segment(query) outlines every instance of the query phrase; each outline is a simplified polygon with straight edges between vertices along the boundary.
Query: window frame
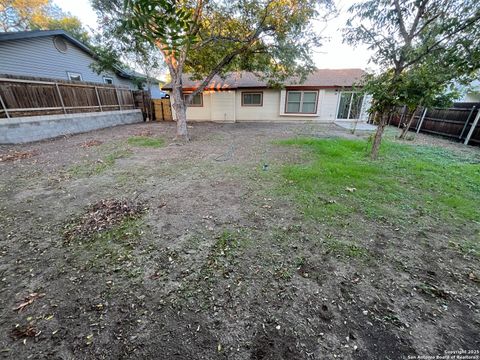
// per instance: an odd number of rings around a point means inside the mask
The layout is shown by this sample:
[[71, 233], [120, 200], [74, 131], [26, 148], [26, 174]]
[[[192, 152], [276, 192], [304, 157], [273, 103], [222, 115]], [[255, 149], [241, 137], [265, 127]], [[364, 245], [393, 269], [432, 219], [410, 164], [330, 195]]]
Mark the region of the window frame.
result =
[[[364, 106], [365, 99], [365, 95], [362, 95], [359, 109], [358, 118], [350, 118], [354, 97], [354, 95], [359, 94], [361, 94], [361, 91], [348, 90], [346, 91], [339, 91], [338, 99], [337, 104], [335, 120], [361, 120], [362, 110]], [[345, 118], [339, 118], [339, 113], [342, 94], [351, 94], [350, 99], [348, 105], [347, 117]]]
[[[67, 71], [67, 74], [69, 81], [83, 81], [83, 77], [81, 73], [75, 72]], [[80, 80], [72, 79], [71, 77], [73, 76], [77, 76], [81, 79]]]
[[[263, 91], [242, 91], [241, 94], [241, 106], [244, 107], [263, 107]], [[247, 94], [259, 94], [260, 96], [260, 104], [245, 104], [244, 99], [244, 95], [246, 95]]]
[[[113, 77], [107, 76], [103, 76], [103, 80], [104, 84], [114, 85], [113, 84]], [[109, 80], [110, 82], [110, 83], [106, 81]]]
[[[293, 90], [286, 90], [285, 99], [285, 106], [284, 110], [285, 114], [290, 114], [311, 115], [316, 115], [318, 110], [319, 90], [295, 90], [291, 89]], [[304, 93], [315, 93], [315, 107], [313, 112], [302, 112]], [[296, 92], [301, 94], [300, 97], [299, 110], [298, 112], [294, 112], [288, 111], [288, 96], [290, 92]]]
[[[200, 93], [196, 95], [200, 96], [201, 103], [199, 104], [195, 104], [191, 103], [187, 104], [187, 107], [203, 107], [204, 103], [203, 98], [203, 92], [200, 92]], [[186, 101], [185, 97], [190, 95], [193, 92], [186, 92], [188, 93], [183, 93], [183, 98], [184, 102]]]

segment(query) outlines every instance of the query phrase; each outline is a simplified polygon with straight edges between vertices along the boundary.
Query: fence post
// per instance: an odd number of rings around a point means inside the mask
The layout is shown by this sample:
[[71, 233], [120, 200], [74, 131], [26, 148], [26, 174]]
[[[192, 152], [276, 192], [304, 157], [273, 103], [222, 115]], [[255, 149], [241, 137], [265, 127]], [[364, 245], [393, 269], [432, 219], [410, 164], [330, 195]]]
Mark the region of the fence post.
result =
[[[402, 111], [401, 116], [399, 120], [398, 126], [396, 127], [400, 128], [401, 125], [404, 118], [406, 114], [407, 107], [408, 106], [404, 105]], [[390, 123], [389, 124], [390, 126]]]
[[63, 100], [63, 98], [60, 91], [58, 84], [59, 83], [55, 83], [56, 88], [59, 96], [60, 100], [64, 113], [65, 114], [67, 114]]
[[467, 127], [473, 113], [476, 107], [477, 106], [473, 106], [469, 114], [462, 130], [459, 137], [459, 139], [460, 141]]
[[0, 102], [1, 104], [3, 109], [4, 109], [7, 119], [10, 119], [10, 116], [8, 112], [5, 104], [1, 95], [0, 96]]
[[418, 125], [416, 130], [416, 134], [418, 134], [420, 130], [427, 112], [428, 108], [425, 108], [420, 121], [419, 125]]
[[480, 117], [480, 108], [475, 118], [468, 134], [465, 140], [464, 144], [467, 145], [470, 140], [471, 137], [479, 121]]
[[101, 101], [99, 95], [97, 86], [94, 87], [95, 90], [98, 103], [99, 104], [100, 112], [103, 112], [103, 107], [102, 109]]
[[117, 100], [118, 106], [119, 106], [119, 110], [123, 110], [122, 109], [120, 102], [120, 98], [118, 94], [118, 90], [115, 86], [115, 92]]

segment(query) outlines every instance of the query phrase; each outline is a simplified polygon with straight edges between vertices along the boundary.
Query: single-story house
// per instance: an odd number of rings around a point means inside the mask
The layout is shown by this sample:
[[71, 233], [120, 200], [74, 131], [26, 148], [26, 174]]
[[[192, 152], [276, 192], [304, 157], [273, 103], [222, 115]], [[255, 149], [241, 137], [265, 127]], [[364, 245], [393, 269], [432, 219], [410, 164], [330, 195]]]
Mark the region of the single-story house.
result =
[[[0, 74], [16, 75], [67, 80], [110, 84], [127, 87], [132, 90], [139, 89], [134, 79], [143, 75], [132, 71], [121, 69], [115, 71], [98, 74], [89, 66], [96, 61], [96, 54], [87, 46], [63, 30], [36, 30], [34, 31], [10, 32], [0, 32]], [[151, 90], [153, 97], [161, 94], [159, 84], [154, 83]]]
[[459, 99], [455, 101], [457, 102], [476, 103], [480, 103], [480, 80], [474, 80], [473, 82], [468, 85], [470, 86], [458, 85], [457, 87], [460, 92], [462, 97]]
[[[267, 83], [251, 72], [243, 72], [231, 73], [224, 78], [216, 76], [201, 94], [196, 95], [187, 110], [187, 121], [194, 121], [239, 122], [256, 121], [301, 121], [332, 122], [342, 120], [350, 121], [355, 120], [364, 121], [368, 119], [369, 98], [364, 96], [353, 87], [365, 73], [362, 69], [318, 69], [309, 75], [303, 83], [297, 83], [293, 80], [286, 82], [281, 89], [269, 87]], [[184, 97], [199, 87], [200, 81], [192, 80], [189, 75], [184, 75], [182, 82]], [[163, 90], [171, 91], [171, 84], [164, 86]]]

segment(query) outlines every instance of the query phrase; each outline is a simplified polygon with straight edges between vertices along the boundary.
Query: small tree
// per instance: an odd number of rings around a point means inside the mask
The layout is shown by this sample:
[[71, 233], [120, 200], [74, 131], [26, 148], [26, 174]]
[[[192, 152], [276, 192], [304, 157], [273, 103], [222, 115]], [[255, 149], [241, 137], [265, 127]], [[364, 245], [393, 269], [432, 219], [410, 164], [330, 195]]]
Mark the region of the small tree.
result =
[[[331, 9], [331, 0], [232, 0], [228, 1], [198, 0], [127, 0], [122, 7], [119, 2], [107, 4], [102, 0], [94, 0], [94, 7], [99, 11], [101, 16], [130, 37], [157, 47], [162, 54], [169, 71], [171, 79], [173, 107], [177, 118], [177, 139], [188, 140], [186, 121], [186, 105], [211, 82], [215, 75], [222, 76], [228, 72], [238, 70], [257, 71], [272, 83], [281, 81], [293, 75], [299, 75], [301, 79], [314, 68], [310, 58], [311, 48], [318, 45], [320, 37], [313, 29], [310, 22], [322, 13]], [[200, 81], [200, 86], [184, 100], [182, 89], [182, 75], [188, 72]]]
[[[374, 160], [377, 156], [384, 129], [391, 114], [396, 106], [415, 103], [419, 86], [406, 86], [408, 78], [412, 79], [424, 71], [443, 72], [442, 78], [433, 80], [431, 88], [425, 83], [425, 96], [419, 96], [424, 101], [432, 96], [429, 92], [438, 95], [449, 82], [458, 77], [470, 76], [480, 65], [479, 57], [480, 47], [478, 40], [480, 33], [480, 10], [477, 0], [444, 0], [440, 1], [430, 0], [366, 0], [352, 6], [349, 10], [352, 16], [347, 25], [344, 38], [347, 43], [355, 45], [360, 43], [367, 44], [375, 53], [371, 60], [381, 68], [380, 75], [368, 77], [365, 87], [373, 96], [373, 111], [378, 113], [378, 126], [373, 143], [371, 155]], [[421, 78], [414, 81], [422, 82]], [[431, 67], [434, 63], [438, 67]]]

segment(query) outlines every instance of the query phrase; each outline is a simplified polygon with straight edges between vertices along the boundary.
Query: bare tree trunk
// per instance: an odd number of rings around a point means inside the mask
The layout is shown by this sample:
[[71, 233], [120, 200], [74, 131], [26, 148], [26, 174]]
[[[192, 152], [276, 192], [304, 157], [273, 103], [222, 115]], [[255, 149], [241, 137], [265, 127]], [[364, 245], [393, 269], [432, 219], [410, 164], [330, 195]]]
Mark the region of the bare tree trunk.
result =
[[176, 122], [177, 126], [176, 131], [176, 136], [175, 140], [184, 141], [189, 141], [187, 129], [186, 108], [183, 98], [182, 87], [181, 82], [174, 81], [172, 88], [173, 106], [176, 116]]
[[374, 137], [370, 156], [372, 160], [376, 160], [378, 158], [378, 154], [380, 147], [385, 127], [386, 127], [389, 116], [385, 114], [381, 114], [380, 120], [377, 126], [377, 130]]
[[414, 119], [417, 112], [418, 108], [414, 110], [409, 120], [404, 128], [403, 128], [401, 133], [399, 137], [401, 139], [405, 139], [406, 135], [408, 132]]

